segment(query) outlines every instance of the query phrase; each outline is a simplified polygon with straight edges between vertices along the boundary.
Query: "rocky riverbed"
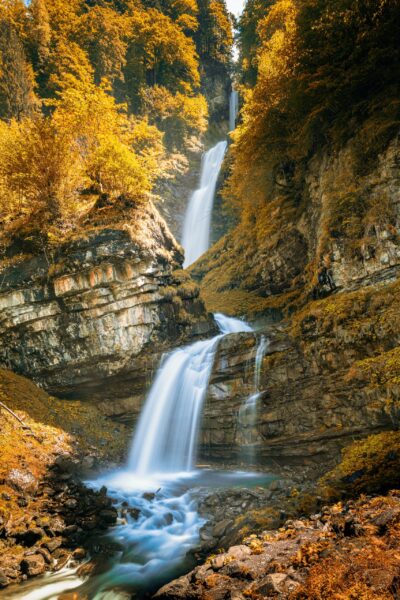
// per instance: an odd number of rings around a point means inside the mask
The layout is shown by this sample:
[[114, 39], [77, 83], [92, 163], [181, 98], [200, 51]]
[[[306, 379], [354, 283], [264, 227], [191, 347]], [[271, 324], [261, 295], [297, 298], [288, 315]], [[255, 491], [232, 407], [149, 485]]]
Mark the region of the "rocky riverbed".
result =
[[166, 585], [154, 596], [158, 600], [235, 600], [273, 598], [287, 599], [350, 598], [365, 598], [379, 600], [398, 597], [400, 586], [400, 555], [393, 550], [399, 547], [400, 495], [397, 490], [385, 497], [364, 497], [359, 500], [323, 507], [311, 517], [285, 521], [279, 529], [250, 535], [241, 543], [208, 558], [206, 562], [181, 578]]
[[[36, 511], [25, 511], [21, 517], [14, 518], [11, 514], [8, 519], [0, 518], [0, 542], [2, 550], [2, 557], [0, 565], [0, 589], [52, 570], [60, 570], [72, 559], [78, 561], [84, 559], [87, 554], [86, 546], [88, 535], [92, 536], [99, 535], [117, 520], [118, 514], [105, 490], [95, 491], [89, 489], [78, 480], [71, 472], [72, 463], [60, 456], [44, 480], [34, 487], [26, 488], [26, 478], [22, 472], [15, 472], [12, 481], [17, 491], [17, 505], [24, 509], [34, 500]], [[3, 503], [11, 502], [11, 496], [4, 492], [1, 495]], [[10, 598], [13, 591], [7, 590], [7, 594]]]

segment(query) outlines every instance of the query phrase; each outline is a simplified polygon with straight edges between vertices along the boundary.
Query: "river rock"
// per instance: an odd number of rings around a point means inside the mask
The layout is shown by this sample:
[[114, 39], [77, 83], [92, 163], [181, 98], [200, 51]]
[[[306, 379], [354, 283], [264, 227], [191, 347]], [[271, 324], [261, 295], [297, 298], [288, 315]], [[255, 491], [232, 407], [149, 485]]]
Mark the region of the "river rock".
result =
[[256, 593], [266, 596], [272, 594], [273, 595], [282, 593], [285, 589], [285, 584], [288, 579], [288, 575], [284, 573], [273, 573], [268, 575], [262, 583], [256, 587]]
[[201, 594], [198, 590], [193, 590], [187, 577], [185, 576], [168, 584], [163, 587], [155, 594], [154, 599], [159, 600], [201, 600]]
[[0, 589], [8, 586], [10, 582], [9, 578], [8, 578], [3, 570], [0, 570]]
[[59, 538], [55, 538], [45, 543], [45, 546], [48, 550], [51, 553], [55, 552], [58, 548], [60, 548], [62, 544], [62, 540]]
[[104, 509], [100, 511], [98, 515], [101, 521], [107, 525], [116, 523], [118, 517], [118, 513], [116, 509], [112, 508], [108, 508], [110, 509]]
[[38, 575], [44, 573], [46, 568], [45, 561], [44, 557], [40, 554], [36, 554], [31, 556], [26, 556], [21, 562], [21, 568], [22, 572], [30, 577]]

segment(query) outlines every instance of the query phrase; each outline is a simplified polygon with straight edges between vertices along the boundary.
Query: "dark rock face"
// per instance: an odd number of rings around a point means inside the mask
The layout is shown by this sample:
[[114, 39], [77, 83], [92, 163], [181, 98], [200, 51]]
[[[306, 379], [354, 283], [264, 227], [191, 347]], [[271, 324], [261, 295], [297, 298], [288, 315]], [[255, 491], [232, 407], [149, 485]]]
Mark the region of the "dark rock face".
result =
[[205, 96], [208, 103], [211, 126], [229, 122], [229, 107], [231, 88], [232, 84], [226, 66], [222, 65], [218, 65], [212, 61], [207, 61], [203, 57], [201, 71], [201, 80], [202, 92]]
[[182, 260], [180, 250], [165, 224], [154, 209], [150, 208], [134, 222], [135, 229], [104, 229], [59, 247], [52, 257], [44, 255], [29, 259], [3, 272], [2, 279], [0, 334], [0, 363], [39, 382], [53, 394], [64, 397], [137, 398], [144, 390], [162, 351], [199, 335], [207, 335], [213, 327], [200, 299], [197, 287], [186, 279], [177, 277], [174, 271], [180, 267]]
[[157, 205], [158, 209], [168, 224], [168, 225], [177, 241], [182, 240], [184, 220], [188, 203], [191, 195], [197, 188], [199, 184], [202, 156], [204, 149], [203, 144], [197, 140], [193, 140], [191, 146], [185, 150], [185, 154], [176, 154], [171, 156], [170, 161], [172, 169], [171, 176], [162, 179], [157, 188], [156, 192], [160, 196], [161, 200]]
[[303, 332], [300, 339], [276, 329], [265, 333], [271, 340], [262, 363], [259, 398], [255, 415], [243, 409], [247, 399], [255, 393], [254, 380], [255, 357], [258, 343], [254, 334], [233, 335], [224, 339], [220, 345], [205, 406], [201, 434], [201, 456], [206, 461], [218, 459], [232, 463], [248, 462], [274, 468], [279, 465], [308, 466], [318, 475], [327, 470], [330, 464], [339, 458], [341, 449], [355, 438], [362, 437], [393, 427], [398, 420], [391, 407], [399, 395], [395, 387], [386, 386], [384, 392], [378, 388], [370, 387], [365, 381], [349, 380], [348, 373], [355, 361], [371, 354], [383, 344], [396, 344], [396, 338], [386, 339], [386, 333], [377, 327], [373, 333], [373, 339], [368, 346], [363, 338], [371, 334], [366, 325], [362, 335], [347, 323], [338, 331]]

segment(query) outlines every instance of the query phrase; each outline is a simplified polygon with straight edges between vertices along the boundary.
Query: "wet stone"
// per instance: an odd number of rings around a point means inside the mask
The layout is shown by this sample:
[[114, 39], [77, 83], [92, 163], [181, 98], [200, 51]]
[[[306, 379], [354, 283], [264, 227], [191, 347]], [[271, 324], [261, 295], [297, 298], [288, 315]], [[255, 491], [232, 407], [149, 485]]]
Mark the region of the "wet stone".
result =
[[73, 558], [77, 560], [82, 560], [86, 557], [87, 553], [85, 549], [83, 548], [78, 548], [74, 550], [73, 554]]
[[118, 515], [117, 510], [113, 508], [108, 508], [110, 509], [104, 509], [99, 512], [99, 517], [104, 523], [109, 524], [113, 524], [117, 521]]
[[45, 546], [48, 550], [48, 551], [52, 553], [59, 548], [62, 544], [62, 540], [58, 539], [60, 538], [56, 538], [49, 541], [45, 544]]

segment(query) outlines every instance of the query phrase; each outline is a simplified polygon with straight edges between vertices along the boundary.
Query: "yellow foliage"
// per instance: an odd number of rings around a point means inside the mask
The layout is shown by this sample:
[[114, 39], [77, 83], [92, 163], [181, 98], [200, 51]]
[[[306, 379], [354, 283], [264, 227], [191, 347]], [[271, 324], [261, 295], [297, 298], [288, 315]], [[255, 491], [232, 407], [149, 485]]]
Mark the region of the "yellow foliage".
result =
[[26, 118], [18, 123], [14, 121], [9, 124], [0, 123], [0, 154], [2, 158], [0, 165], [0, 210], [4, 223], [16, 222], [23, 226], [27, 221], [31, 221], [31, 226], [45, 230], [56, 219], [68, 220], [75, 213], [79, 190], [83, 180], [83, 174], [76, 142], [71, 133], [66, 131], [60, 132], [49, 118]]
[[208, 113], [206, 99], [201, 95], [191, 96], [178, 92], [174, 95], [163, 86], [155, 85], [156, 86], [143, 88], [141, 92], [141, 96], [145, 113], [155, 122], [159, 125], [160, 129], [166, 132], [167, 141], [170, 140], [175, 143], [185, 138], [188, 134], [196, 132], [204, 132], [207, 127], [207, 117]]
[[106, 194], [110, 197], [119, 197], [123, 196], [130, 199], [143, 200], [146, 193], [150, 192], [151, 188], [151, 184], [140, 161], [127, 145], [123, 144], [117, 137], [106, 137], [98, 139], [98, 144], [91, 154], [87, 167], [87, 172], [90, 180], [95, 184], [99, 191]]
[[359, 378], [363, 380], [368, 384], [373, 386], [400, 385], [400, 348], [396, 347], [375, 357], [356, 362], [352, 367], [348, 376], [350, 380], [354, 378]]

